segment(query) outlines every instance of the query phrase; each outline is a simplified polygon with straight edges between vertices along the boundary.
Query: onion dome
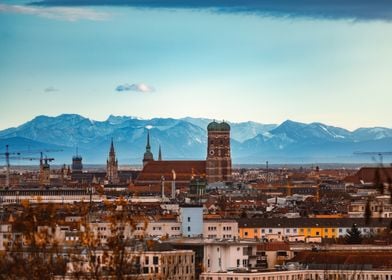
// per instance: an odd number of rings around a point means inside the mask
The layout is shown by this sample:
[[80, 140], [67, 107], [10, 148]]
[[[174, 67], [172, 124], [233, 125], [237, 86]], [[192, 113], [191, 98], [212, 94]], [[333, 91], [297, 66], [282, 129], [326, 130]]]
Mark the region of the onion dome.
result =
[[230, 125], [227, 123], [226, 122], [218, 123], [216, 121], [212, 121], [207, 127], [207, 130], [210, 131], [230, 131]]
[[220, 129], [220, 124], [215, 121], [211, 122], [209, 125], [208, 123], [207, 130], [210, 131], [219, 131]]
[[221, 131], [230, 131], [230, 125], [228, 123], [224, 122], [223, 121], [220, 125]]

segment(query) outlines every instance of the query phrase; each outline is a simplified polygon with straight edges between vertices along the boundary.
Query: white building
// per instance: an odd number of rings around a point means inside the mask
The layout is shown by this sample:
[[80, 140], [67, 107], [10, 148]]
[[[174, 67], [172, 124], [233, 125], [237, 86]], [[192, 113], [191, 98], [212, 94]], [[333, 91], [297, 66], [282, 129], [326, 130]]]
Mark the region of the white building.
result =
[[253, 242], [227, 241], [210, 241], [212, 242], [205, 241], [204, 246], [204, 258], [203, 262], [206, 272], [217, 272], [226, 271], [231, 269], [242, 268], [248, 268], [249, 260], [249, 253], [256, 244]]
[[317, 280], [340, 279], [365, 280], [392, 280], [392, 270], [383, 270], [379, 271], [375, 270], [337, 270], [289, 270], [287, 271], [257, 272], [232, 272], [218, 273], [206, 272], [201, 274], [200, 280]]
[[66, 189], [20, 189], [4, 190], [0, 190], [0, 201], [4, 204], [18, 204], [24, 201], [31, 203], [64, 203], [87, 202], [91, 201], [94, 202], [101, 202], [105, 200], [107, 196], [97, 194], [94, 189], [90, 190], [86, 189]]

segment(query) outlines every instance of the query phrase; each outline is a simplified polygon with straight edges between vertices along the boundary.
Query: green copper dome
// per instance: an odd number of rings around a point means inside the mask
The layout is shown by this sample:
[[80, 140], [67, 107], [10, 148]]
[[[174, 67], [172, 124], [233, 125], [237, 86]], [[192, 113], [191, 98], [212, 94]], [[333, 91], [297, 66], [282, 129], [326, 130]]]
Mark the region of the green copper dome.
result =
[[210, 131], [230, 131], [230, 126], [229, 124], [225, 122], [219, 123], [215, 121], [213, 121], [207, 126], [207, 130]]

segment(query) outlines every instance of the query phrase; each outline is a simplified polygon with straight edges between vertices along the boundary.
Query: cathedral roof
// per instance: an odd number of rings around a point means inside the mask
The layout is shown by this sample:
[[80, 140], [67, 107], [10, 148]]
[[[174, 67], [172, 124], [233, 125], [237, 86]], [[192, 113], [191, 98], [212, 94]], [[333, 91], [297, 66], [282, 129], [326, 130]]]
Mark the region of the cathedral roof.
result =
[[176, 181], [189, 181], [193, 175], [205, 175], [206, 171], [206, 161], [175, 161], [171, 161], [163, 160], [161, 161], [151, 161], [146, 164], [143, 169], [138, 176], [137, 181], [160, 181], [163, 175], [166, 181], [173, 180], [173, 175], [172, 170], [174, 170], [176, 174]]

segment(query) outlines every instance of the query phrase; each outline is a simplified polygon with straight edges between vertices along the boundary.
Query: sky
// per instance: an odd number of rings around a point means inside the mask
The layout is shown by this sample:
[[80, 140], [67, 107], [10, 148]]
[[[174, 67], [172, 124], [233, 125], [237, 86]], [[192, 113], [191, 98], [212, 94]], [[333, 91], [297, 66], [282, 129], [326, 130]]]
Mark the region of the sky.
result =
[[[55, 116], [64, 113], [76, 113], [97, 120], [105, 120], [110, 114], [143, 117], [204, 117], [238, 122], [251, 120], [263, 123], [280, 123], [287, 119], [308, 123], [317, 121], [353, 130], [359, 127], [382, 126], [392, 128], [392, 20], [392, 12], [381, 8], [347, 9], [334, 14], [329, 7], [313, 9], [308, 13], [288, 13], [293, 7], [280, 6], [278, 11], [257, 12], [260, 7], [236, 10], [225, 7], [166, 7], [161, 3], [145, 7], [136, 7], [120, 5], [104, 6], [97, 2], [86, 5], [59, 6], [55, 1], [37, 5], [26, 5], [24, 1], [0, 1], [0, 129], [19, 125], [39, 115]], [[351, 9], [358, 14], [347, 14]]]

